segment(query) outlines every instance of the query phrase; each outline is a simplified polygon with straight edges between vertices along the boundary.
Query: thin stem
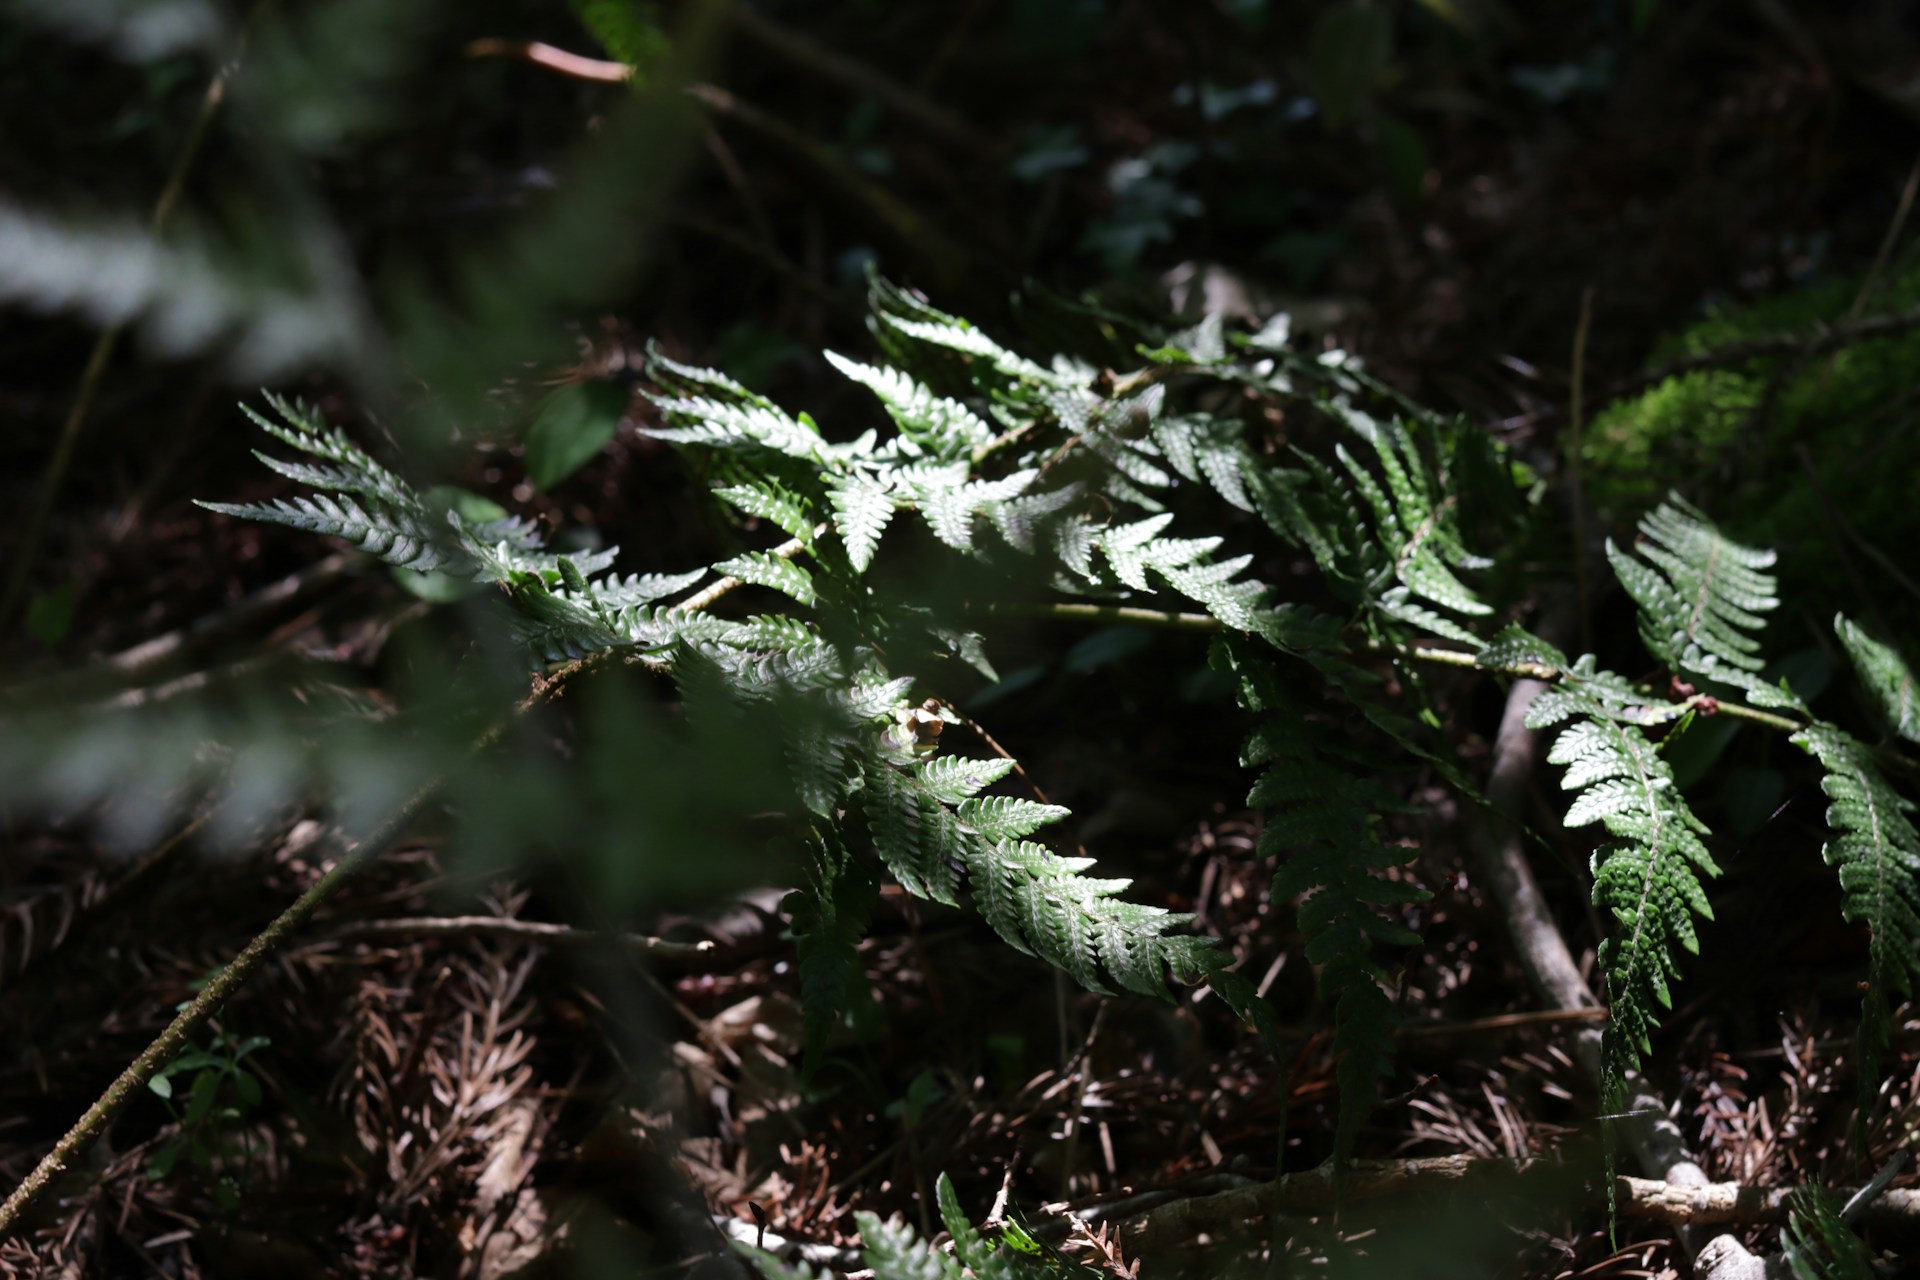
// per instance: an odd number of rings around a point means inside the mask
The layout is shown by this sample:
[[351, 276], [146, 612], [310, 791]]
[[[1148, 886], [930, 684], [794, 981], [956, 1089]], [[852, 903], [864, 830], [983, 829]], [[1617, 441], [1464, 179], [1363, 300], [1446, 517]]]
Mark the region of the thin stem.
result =
[[[158, 1071], [185, 1049], [190, 1039], [223, 1008], [229, 999], [339, 887], [397, 838], [438, 791], [443, 779], [435, 778], [422, 785], [385, 820], [352, 847], [338, 862], [250, 941], [240, 953], [205, 985], [193, 1001], [134, 1059], [0, 1205], [0, 1236], [7, 1234], [50, 1184], [127, 1107]], [[494, 735], [491, 730], [481, 741], [489, 744]]]
[[[669, 613], [689, 613], [706, 609], [723, 597], [744, 584], [743, 580], [733, 577], [723, 577], [669, 609]], [[772, 549], [769, 554], [781, 559], [791, 559], [803, 551], [811, 549], [812, 541], [795, 538]], [[829, 533], [830, 525], [824, 522], [814, 527], [812, 539], [817, 540]]]
[[[1045, 604], [989, 607], [989, 614], [1091, 622], [1126, 623], [1193, 632], [1224, 631], [1224, 623], [1209, 615], [1075, 602], [1057, 602]], [[1528, 662], [1488, 663], [1473, 652], [1412, 643], [1408, 645], [1368, 645], [1366, 651], [1430, 664], [1553, 683], [1566, 679], [1569, 673], [1553, 665]], [[1671, 723], [1690, 712], [1729, 716], [1783, 732], [1795, 734], [1807, 726], [1800, 720], [1705, 694], [1696, 694], [1675, 703], [1651, 698], [1635, 721], [1648, 724]]]
[[[465, 916], [453, 917], [398, 918], [355, 922], [333, 933], [336, 939], [445, 937], [479, 937], [561, 946], [603, 945], [609, 938], [600, 930], [584, 929], [553, 923], [501, 917]], [[672, 957], [703, 955], [716, 951], [713, 941], [682, 942], [631, 933], [619, 933], [613, 939], [618, 945], [642, 954]]]
[[[246, 945], [238, 955], [206, 984], [193, 1001], [135, 1058], [0, 1205], [0, 1238], [9, 1233], [55, 1178], [127, 1107], [158, 1071], [185, 1049], [188, 1042], [335, 892], [403, 833], [446, 784], [444, 773], [427, 780]], [[568, 664], [537, 683], [533, 691], [516, 705], [511, 716], [503, 716], [476, 736], [465, 754], [471, 759], [498, 745], [514, 720], [553, 698], [569, 679], [603, 665], [611, 650]]]
[[1047, 604], [1006, 606], [990, 606], [986, 611], [997, 616], [1015, 616], [1077, 621], [1138, 624], [1192, 632], [1212, 632], [1222, 630], [1224, 625], [1210, 615], [1074, 602], [1059, 602]]

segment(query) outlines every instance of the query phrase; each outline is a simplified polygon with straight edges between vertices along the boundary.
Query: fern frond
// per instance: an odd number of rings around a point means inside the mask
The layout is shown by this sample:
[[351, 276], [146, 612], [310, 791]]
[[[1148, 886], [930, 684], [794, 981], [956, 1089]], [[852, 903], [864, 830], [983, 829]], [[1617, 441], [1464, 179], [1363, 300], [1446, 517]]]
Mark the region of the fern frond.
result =
[[811, 546], [815, 521], [812, 505], [808, 499], [772, 480], [756, 479], [715, 489], [714, 496], [748, 515], [769, 521], [792, 537]]
[[879, 764], [867, 769], [864, 806], [874, 848], [888, 868], [910, 894], [948, 905], [958, 905], [964, 852], [969, 841], [951, 811], [928, 791], [917, 787], [890, 766]]
[[925, 386], [900, 370], [865, 365], [829, 351], [824, 356], [839, 372], [871, 389], [902, 432], [938, 459], [963, 458], [992, 441], [992, 428], [964, 405], [955, 400], [939, 397]]
[[807, 888], [790, 894], [783, 905], [791, 918], [802, 997], [804, 1070], [810, 1074], [818, 1063], [835, 1024], [862, 980], [857, 945], [864, 938], [878, 895], [878, 882], [834, 835], [817, 833], [811, 843], [813, 856]]
[[1678, 951], [1699, 952], [1693, 917], [1713, 918], [1700, 877], [1717, 877], [1719, 870], [1700, 837], [1707, 832], [1675, 788], [1671, 770], [1655, 744], [1633, 724], [1618, 719], [1604, 683], [1570, 682], [1536, 699], [1525, 720], [1529, 728], [1544, 728], [1577, 717], [1556, 739], [1546, 758], [1566, 767], [1562, 788], [1580, 791], [1563, 822], [1570, 828], [1599, 821], [1614, 839], [1593, 853], [1594, 902], [1613, 916], [1617, 929], [1602, 942], [1599, 957], [1609, 985], [1610, 1015], [1603, 1042], [1604, 1090], [1611, 1106], [1626, 1078], [1650, 1049], [1650, 1033], [1658, 1024], [1658, 1011], [1672, 1008], [1670, 982], [1679, 976]]
[[650, 401], [661, 411], [666, 425], [647, 428], [645, 433], [659, 439], [717, 449], [742, 450], [760, 448], [808, 462], [823, 462], [828, 450], [827, 442], [805, 417], [797, 419], [763, 403], [739, 403], [702, 397], [653, 396]]
[[1835, 628], [1861, 681], [1873, 695], [1876, 709], [1889, 731], [1911, 742], [1920, 743], [1920, 689], [1916, 689], [1913, 673], [1897, 650], [1873, 638], [1861, 627], [1841, 614], [1835, 618]]
[[1757, 705], [1804, 709], [1796, 696], [1760, 678], [1759, 641], [1755, 635], [1764, 625], [1764, 614], [1777, 607], [1774, 578], [1764, 571], [1776, 560], [1772, 550], [1745, 547], [1724, 537], [1708, 517], [1673, 493], [1640, 523], [1642, 561], [1607, 542], [1607, 555], [1618, 578], [1639, 606], [1640, 634], [1648, 650], [1674, 671], [1694, 679], [1713, 680], [1739, 688]]
[[1306, 897], [1298, 918], [1323, 997], [1333, 1004], [1340, 1101], [1334, 1148], [1339, 1159], [1349, 1156], [1360, 1124], [1378, 1103], [1378, 1079], [1390, 1069], [1396, 1011], [1386, 988], [1390, 977], [1374, 956], [1376, 946], [1407, 947], [1420, 942], [1414, 931], [1380, 913], [1382, 909], [1422, 902], [1431, 895], [1411, 879], [1391, 874], [1414, 860], [1416, 850], [1380, 842], [1375, 835], [1379, 814], [1407, 811], [1395, 792], [1353, 769], [1352, 747], [1306, 713], [1284, 687], [1266, 656], [1251, 642], [1235, 637], [1215, 641], [1212, 664], [1236, 677], [1242, 706], [1264, 716], [1242, 749], [1242, 765], [1264, 769], [1248, 797], [1249, 806], [1271, 810], [1259, 843], [1260, 854], [1280, 861], [1272, 889], [1276, 901]]
[[1834, 833], [1822, 849], [1826, 862], [1837, 869], [1844, 896], [1842, 910], [1846, 920], [1866, 924], [1869, 930], [1869, 969], [1859, 1037], [1858, 1078], [1862, 1114], [1872, 1104], [1881, 1082], [1879, 1073], [1891, 1035], [1891, 1010], [1896, 998], [1911, 995], [1920, 967], [1920, 838], [1913, 824], [1914, 803], [1896, 792], [1881, 771], [1868, 747], [1829, 723], [1816, 723], [1796, 734], [1791, 741], [1818, 759], [1825, 771], [1821, 786], [1829, 800], [1826, 820]]
[[977, 760], [954, 756], [942, 756], [922, 763], [917, 770], [919, 785], [936, 799], [946, 804], [958, 804], [973, 797], [980, 791], [1004, 778], [1015, 767], [1011, 759]]
[[786, 594], [802, 605], [812, 605], [816, 597], [816, 590], [811, 574], [790, 559], [762, 551], [743, 554], [715, 564], [714, 571], [746, 582], [768, 587]]
[[1183, 975], [1202, 972], [1211, 944], [1207, 939], [1167, 935], [1166, 930], [1186, 923], [1187, 917], [1115, 898], [1131, 884], [1126, 879], [1094, 879], [1083, 875], [1091, 860], [1062, 857], [1029, 841], [978, 839], [966, 845], [968, 875], [982, 915], [1006, 943], [1068, 971], [1085, 989], [1109, 995], [1101, 969], [1130, 991], [1166, 998], [1165, 973], [1170, 968]]
[[472, 566], [472, 560], [420, 510], [386, 508], [370, 501], [364, 507], [348, 497], [337, 500], [323, 495], [275, 500], [266, 504], [199, 503], [204, 509], [236, 517], [284, 525], [311, 533], [340, 538], [394, 566], [419, 572], [446, 571], [462, 575]]
[[938, 310], [920, 298], [875, 275], [870, 282], [869, 296], [874, 334], [889, 353], [910, 367], [917, 353], [915, 347], [934, 348], [970, 359], [1005, 381], [1027, 381], [1043, 387], [1072, 386], [1072, 382], [1008, 350], [966, 320]]

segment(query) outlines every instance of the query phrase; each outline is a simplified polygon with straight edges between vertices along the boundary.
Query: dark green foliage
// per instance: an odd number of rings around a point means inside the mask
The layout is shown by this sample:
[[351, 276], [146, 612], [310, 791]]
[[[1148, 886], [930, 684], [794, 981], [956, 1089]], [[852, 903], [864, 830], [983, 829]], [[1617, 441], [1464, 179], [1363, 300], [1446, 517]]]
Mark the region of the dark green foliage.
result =
[[867, 930], [880, 885], [863, 861], [849, 852], [832, 833], [821, 833], [813, 841], [814, 860], [806, 887], [791, 894], [784, 905], [792, 922], [803, 997], [805, 1069], [810, 1072], [818, 1065], [835, 1023], [864, 982], [857, 947]]
[[1912, 995], [1914, 974], [1920, 973], [1920, 839], [1910, 817], [1916, 805], [1893, 789], [1868, 748], [1835, 726], [1819, 722], [1801, 731], [1792, 740], [1819, 760], [1826, 772], [1821, 785], [1830, 802], [1826, 817], [1833, 834], [1822, 850], [1827, 863], [1837, 869], [1844, 894], [1842, 911], [1847, 919], [1868, 925], [1870, 959], [1859, 1040], [1857, 1081], [1863, 1115], [1878, 1093], [1881, 1068], [1892, 1032], [1891, 1009], [1896, 998]]
[[1426, 900], [1431, 895], [1409, 877], [1392, 874], [1413, 862], [1417, 849], [1383, 841], [1376, 815], [1411, 811], [1382, 779], [1405, 766], [1373, 744], [1358, 743], [1335, 727], [1338, 704], [1324, 712], [1303, 704], [1283, 684], [1260, 645], [1231, 637], [1215, 643], [1214, 663], [1236, 676], [1242, 705], [1263, 718], [1242, 749], [1241, 764], [1264, 769], [1246, 803], [1270, 810], [1258, 851], [1281, 862], [1272, 887], [1276, 902], [1306, 896], [1299, 916], [1309, 959], [1319, 967], [1321, 993], [1332, 1005], [1342, 1104], [1336, 1132], [1336, 1155], [1349, 1155], [1360, 1122], [1378, 1101], [1377, 1080], [1391, 1066], [1393, 1026], [1399, 1021], [1386, 987], [1393, 979], [1376, 957], [1378, 949], [1417, 946], [1419, 935], [1382, 912]]
[[1916, 689], [1913, 673], [1897, 650], [1873, 638], [1865, 629], [1841, 615], [1835, 618], [1835, 628], [1861, 681], [1872, 696], [1876, 710], [1888, 731], [1910, 742], [1920, 743], [1920, 690]]
[[1743, 547], [1722, 536], [1706, 516], [1673, 494], [1640, 522], [1643, 561], [1608, 543], [1606, 552], [1617, 576], [1639, 606], [1640, 632], [1649, 651], [1679, 676], [1738, 688], [1757, 705], [1803, 709], [1792, 693], [1760, 681], [1757, 632], [1765, 625], [1762, 615], [1777, 607], [1773, 576], [1762, 572], [1776, 560], [1773, 551]]
[[1782, 1258], [1795, 1280], [1869, 1280], [1877, 1274], [1872, 1254], [1841, 1218], [1823, 1189], [1816, 1184], [1797, 1188], [1789, 1197], [1789, 1219], [1781, 1234]]
[[[764, 716], [786, 762], [790, 815], [811, 851], [804, 887], [789, 899], [806, 1003], [809, 1065], [861, 984], [857, 952], [882, 867], [916, 898], [975, 909], [1010, 946], [1063, 969], [1089, 990], [1168, 995], [1168, 977], [1211, 977], [1221, 998], [1272, 1038], [1273, 1016], [1207, 940], [1180, 933], [1187, 917], [1123, 899], [1127, 885], [1039, 842], [1067, 810], [1001, 791], [1013, 763], [940, 753], [939, 728], [960, 722], [941, 700], [912, 701], [924, 672], [891, 670], [889, 654], [951, 655], [990, 675], [985, 643], [955, 601], [903, 597], [881, 563], [909, 520], [925, 526], [917, 543], [1073, 602], [1199, 609], [1219, 634], [1212, 657], [1258, 720], [1242, 759], [1262, 772], [1247, 802], [1269, 812], [1260, 852], [1276, 859], [1275, 898], [1301, 901], [1299, 923], [1332, 1016], [1342, 1102], [1335, 1147], [1347, 1155], [1392, 1058], [1392, 950], [1417, 945], [1408, 908], [1422, 900], [1404, 797], [1417, 771], [1433, 771], [1475, 799], [1474, 783], [1424, 726], [1393, 702], [1373, 651], [1548, 678], [1528, 723], [1566, 726], [1549, 753], [1577, 793], [1565, 822], [1607, 829], [1593, 860], [1596, 899], [1613, 926], [1599, 946], [1612, 1011], [1604, 1051], [1609, 1096], [1641, 1061], [1710, 909], [1704, 883], [1718, 873], [1704, 827], [1679, 793], [1660, 736], [1679, 720], [1727, 707], [1792, 730], [1825, 767], [1847, 914], [1873, 931], [1865, 1043], [1872, 1062], [1893, 996], [1909, 991], [1919, 933], [1914, 829], [1867, 747], [1808, 714], [1794, 692], [1764, 680], [1757, 631], [1776, 602], [1770, 552], [1737, 545], [1677, 496], [1642, 521], [1638, 556], [1609, 544], [1609, 560], [1638, 606], [1645, 646], [1675, 677], [1703, 687], [1678, 702], [1508, 627], [1488, 641], [1473, 626], [1493, 612], [1466, 577], [1490, 564], [1467, 549], [1463, 477], [1504, 491], [1483, 505], [1510, 511], [1512, 474], [1489, 445], [1411, 407], [1341, 357], [1298, 357], [1275, 329], [1233, 334], [1214, 320], [1141, 346], [1150, 366], [1124, 377], [1060, 356], [1044, 367], [885, 281], [874, 281], [872, 327], [889, 362], [830, 361], [878, 399], [875, 428], [831, 434], [719, 373], [651, 354], [658, 437], [702, 454], [721, 504], [777, 526], [790, 539], [684, 573], [614, 576], [611, 553], [554, 556], [522, 520], [473, 518], [419, 493], [303, 409], [275, 402], [286, 422], [259, 421], [281, 441], [320, 461], [269, 464], [326, 495], [221, 510], [344, 537], [395, 564], [495, 588], [529, 654], [548, 663], [621, 651], [677, 681], [693, 725]], [[1306, 426], [1282, 462], [1257, 444], [1244, 417], [1182, 405], [1184, 389], [1212, 385], [1291, 405]], [[1250, 572], [1263, 545], [1231, 546], [1251, 530], [1303, 549], [1320, 569], [1328, 608], [1282, 603]], [[1911, 678], [1898, 656], [1842, 619], [1839, 629], [1892, 728], [1911, 731]], [[763, 613], [721, 616], [714, 606], [741, 583], [762, 589]], [[1189, 531], [1195, 495], [1234, 515]]]

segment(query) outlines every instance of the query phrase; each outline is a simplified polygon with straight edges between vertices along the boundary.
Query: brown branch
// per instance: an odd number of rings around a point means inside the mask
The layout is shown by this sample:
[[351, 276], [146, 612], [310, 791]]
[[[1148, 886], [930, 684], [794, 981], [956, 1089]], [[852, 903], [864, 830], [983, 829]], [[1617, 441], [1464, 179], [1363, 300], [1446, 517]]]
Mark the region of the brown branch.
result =
[[162, 664], [242, 632], [257, 623], [318, 594], [349, 575], [364, 558], [356, 553], [337, 553], [249, 595], [232, 606], [176, 630], [132, 646], [103, 660], [99, 666], [121, 679], [133, 678]]

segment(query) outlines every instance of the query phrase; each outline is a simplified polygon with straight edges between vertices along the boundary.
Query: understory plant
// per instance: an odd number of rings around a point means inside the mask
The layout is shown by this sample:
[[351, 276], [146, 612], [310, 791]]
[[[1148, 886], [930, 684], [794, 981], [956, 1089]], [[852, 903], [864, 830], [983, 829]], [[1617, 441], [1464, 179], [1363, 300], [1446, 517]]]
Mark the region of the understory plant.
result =
[[1330, 1018], [1341, 1100], [1334, 1157], [1347, 1159], [1391, 1065], [1396, 957], [1420, 941], [1416, 781], [1441, 780], [1470, 805], [1486, 803], [1441, 726], [1447, 672], [1544, 681], [1526, 722], [1555, 732], [1547, 759], [1564, 769], [1565, 826], [1603, 831], [1590, 861], [1606, 1002], [1602, 1108], [1615, 1111], [1699, 945], [1696, 921], [1711, 917], [1716, 840], [1677, 782], [1669, 748], [1703, 722], [1728, 719], [1784, 734], [1818, 763], [1845, 915], [1869, 936], [1857, 1069], [1861, 1113], [1872, 1107], [1893, 1010], [1920, 968], [1920, 846], [1903, 792], [1920, 732], [1911, 672], [1895, 648], [1844, 616], [1834, 628], [1883, 724], [1869, 737], [1818, 716], [1769, 663], [1764, 624], [1777, 607], [1772, 552], [1730, 541], [1705, 511], [1674, 493], [1643, 517], [1632, 545], [1605, 544], [1606, 563], [1636, 607], [1644, 656], [1572, 656], [1519, 626], [1521, 530], [1551, 508], [1535, 472], [1474, 427], [1422, 410], [1342, 354], [1293, 346], [1283, 318], [1247, 333], [1211, 320], [1181, 332], [1146, 331], [1125, 371], [1062, 355], [1036, 361], [912, 293], [876, 280], [871, 295], [872, 358], [826, 354], [834, 368], [872, 393], [873, 414], [851, 425], [791, 412], [721, 373], [651, 353], [646, 434], [685, 453], [747, 549], [711, 564], [623, 564], [615, 550], [553, 551], [528, 519], [478, 516], [412, 485], [306, 406], [269, 397], [267, 464], [306, 491], [270, 502], [205, 506], [345, 540], [399, 568], [483, 586], [526, 660], [552, 680], [622, 661], [671, 681], [687, 724], [742, 723], [777, 744], [808, 1055], [817, 1060], [861, 981], [857, 951], [885, 877], [919, 900], [970, 908], [1009, 946], [1055, 965], [1088, 990], [1167, 998], [1179, 983], [1205, 983], [1278, 1045], [1273, 1015], [1223, 950], [1076, 853], [1066, 810], [1035, 793], [1010, 757], [953, 751], [956, 683], [993, 678], [992, 621], [1010, 614], [1210, 631], [1212, 667], [1231, 682], [1248, 719], [1242, 752], [1277, 902], [1293, 904]]

